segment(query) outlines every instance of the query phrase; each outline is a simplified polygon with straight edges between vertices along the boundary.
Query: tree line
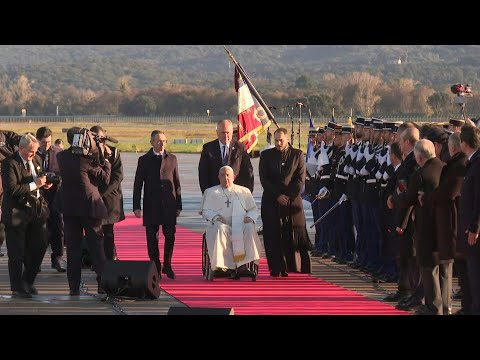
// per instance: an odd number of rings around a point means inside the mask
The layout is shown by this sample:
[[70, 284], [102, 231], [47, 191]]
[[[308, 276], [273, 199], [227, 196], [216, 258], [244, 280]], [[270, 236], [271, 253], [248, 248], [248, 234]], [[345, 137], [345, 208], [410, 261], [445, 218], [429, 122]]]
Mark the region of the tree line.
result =
[[[183, 84], [167, 81], [158, 86], [136, 89], [133, 77], [129, 75], [118, 76], [114, 90], [93, 90], [89, 88], [79, 88], [73, 85], [63, 85], [53, 89], [44, 84], [32, 81], [24, 74], [11, 78], [4, 73], [0, 78], [0, 115], [20, 115], [22, 109], [26, 109], [27, 115], [56, 115], [58, 110], [58, 115], [121, 115], [132, 116], [173, 115], [205, 115], [208, 109], [211, 115], [233, 114], [237, 112], [237, 98], [232, 81], [231, 87], [223, 89], [204, 85]], [[332, 113], [332, 108], [340, 116], [349, 116], [351, 109], [355, 115], [374, 116], [396, 116], [400, 115], [445, 116], [453, 114], [460, 114], [459, 106], [453, 103], [454, 97], [448, 85], [435, 89], [411, 78], [385, 79], [379, 75], [361, 71], [356, 71], [344, 74], [329, 73], [312, 77], [301, 75], [293, 82], [287, 86], [272, 87], [272, 82], [264, 78], [251, 79], [267, 104], [275, 107], [281, 115], [293, 114], [290, 105], [301, 102], [309, 107], [313, 116], [317, 118], [328, 118]], [[473, 117], [480, 112], [480, 100], [475, 95], [467, 100], [467, 114]]]

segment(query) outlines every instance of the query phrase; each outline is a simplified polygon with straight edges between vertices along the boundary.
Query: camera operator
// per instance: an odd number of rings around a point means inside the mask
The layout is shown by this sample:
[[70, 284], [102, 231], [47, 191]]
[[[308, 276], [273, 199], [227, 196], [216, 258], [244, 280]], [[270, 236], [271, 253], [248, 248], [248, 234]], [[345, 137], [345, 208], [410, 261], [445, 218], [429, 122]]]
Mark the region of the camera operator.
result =
[[[0, 165], [4, 159], [12, 155], [18, 148], [19, 141], [21, 136], [14, 132], [8, 131], [0, 130]], [[5, 227], [3, 223], [4, 222], [0, 222], [0, 251], [5, 239]], [[0, 176], [0, 204], [1, 206], [3, 195], [3, 191], [2, 182]], [[0, 257], [4, 256], [4, 254], [0, 252]], [[0, 213], [1, 216], [1, 210]]]
[[[105, 158], [108, 159], [111, 164], [111, 171], [110, 182], [107, 184], [99, 184], [99, 190], [108, 212], [108, 216], [102, 220], [104, 237], [104, 248], [106, 259], [111, 260], [117, 259], [114, 238], [114, 224], [124, 220], [125, 218], [123, 207], [123, 196], [121, 187], [121, 183], [123, 179], [123, 170], [122, 163], [118, 149], [112, 146], [105, 144]], [[96, 133], [100, 139], [105, 139], [104, 130], [100, 125], [96, 125], [89, 130]]]
[[84, 230], [86, 239], [92, 258], [94, 269], [97, 274], [98, 293], [105, 293], [101, 287], [101, 276], [106, 262], [103, 242], [102, 219], [107, 217], [107, 209], [98, 190], [99, 183], [110, 183], [111, 165], [107, 158], [103, 161], [99, 161], [99, 156], [103, 156], [104, 148], [103, 143], [97, 144], [90, 133], [84, 133], [90, 135], [91, 151], [86, 155], [81, 155], [75, 152], [74, 137], [78, 135], [81, 129], [75, 126], [67, 131], [67, 139], [71, 147], [58, 154], [57, 158], [62, 179], [62, 184], [59, 194], [59, 198], [64, 221], [64, 230], [67, 247], [67, 275], [71, 297], [80, 295], [81, 271], [82, 267], [81, 260], [81, 244]]
[[47, 127], [40, 127], [36, 133], [36, 137], [39, 142], [39, 148], [36, 156], [42, 165], [42, 173], [47, 174], [47, 180], [53, 181], [53, 186], [48, 189], [42, 188], [41, 193], [49, 205], [50, 215], [47, 221], [47, 227], [48, 233], [47, 238], [51, 248], [51, 267], [55, 269], [59, 272], [66, 272], [66, 270], [62, 265], [62, 261], [64, 245], [64, 227], [62, 215], [55, 201], [54, 201], [59, 189], [60, 185], [55, 179], [58, 175], [60, 171], [57, 159], [57, 154], [63, 150], [56, 146], [52, 146], [52, 131]]
[[43, 187], [49, 188], [52, 184], [46, 184], [46, 176], [39, 176], [41, 169], [41, 165], [35, 155], [39, 146], [37, 139], [31, 133], [21, 136], [19, 143], [19, 150], [2, 162], [2, 180], [4, 188], [4, 197], [2, 205], [2, 221], [5, 225], [7, 246], [9, 258], [8, 265], [12, 297], [29, 298], [38, 293], [33, 284], [47, 248], [46, 235], [46, 220], [49, 214], [48, 206], [41, 196], [39, 189]]

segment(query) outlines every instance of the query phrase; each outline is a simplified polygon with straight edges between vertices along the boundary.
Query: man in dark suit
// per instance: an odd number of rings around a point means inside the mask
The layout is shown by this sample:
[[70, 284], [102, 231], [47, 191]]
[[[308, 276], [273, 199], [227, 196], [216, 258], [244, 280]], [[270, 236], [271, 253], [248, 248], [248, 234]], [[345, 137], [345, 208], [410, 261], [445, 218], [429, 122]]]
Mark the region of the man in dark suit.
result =
[[[175, 237], [177, 218], [182, 210], [181, 191], [177, 159], [175, 155], [165, 151], [167, 140], [166, 136], [162, 131], [154, 130], [151, 134], [150, 142], [152, 147], [147, 153], [138, 159], [133, 192], [133, 208], [136, 218], [142, 218], [141, 205], [140, 206], [142, 189], [144, 186], [143, 207], [143, 224], [146, 228], [147, 247], [150, 260], [155, 262], [159, 274], [164, 273], [171, 279], [175, 279], [176, 276], [172, 268], [172, 259]], [[160, 224], [162, 227], [162, 231], [165, 238], [164, 251], [164, 263], [162, 268], [160, 259], [158, 233]]]
[[[66, 270], [62, 265], [62, 261], [64, 245], [64, 229], [63, 218], [55, 200], [60, 184], [54, 184], [48, 189], [42, 188], [41, 192], [48, 204], [50, 212], [49, 217], [47, 221], [48, 239], [51, 249], [51, 267], [55, 269], [59, 272], [66, 272]], [[57, 154], [63, 150], [56, 146], [52, 146], [52, 131], [47, 127], [40, 127], [36, 133], [36, 137], [40, 145], [36, 156], [42, 165], [42, 172], [47, 173], [52, 173], [59, 176], [60, 171], [57, 159]]]
[[[480, 129], [466, 125], [461, 128], [460, 136], [461, 142], [461, 148], [468, 158], [466, 170], [460, 196], [459, 215], [459, 222], [457, 240], [457, 247], [464, 249], [467, 255], [468, 281], [470, 288], [471, 314], [480, 315], [480, 244], [478, 240], [480, 229]], [[462, 296], [466, 295], [462, 290]]]
[[265, 150], [261, 153], [259, 167], [260, 180], [264, 190], [261, 205], [261, 215], [263, 223], [263, 236], [268, 265], [272, 277], [287, 277], [289, 272], [311, 273], [310, 257], [308, 252], [312, 245], [308, 236], [301, 196], [301, 190], [304, 185], [306, 173], [305, 157], [301, 150], [292, 148], [288, 142], [288, 131], [284, 128], [279, 128], [274, 132], [275, 148]]
[[[99, 184], [99, 189], [108, 212], [108, 216], [102, 220], [104, 237], [104, 247], [106, 259], [111, 260], [117, 259], [116, 253], [114, 233], [114, 224], [124, 220], [125, 218], [123, 207], [123, 195], [121, 185], [122, 180], [123, 182], [123, 168], [119, 150], [112, 146], [105, 144], [105, 156], [111, 164], [111, 171], [110, 182], [107, 184]], [[91, 131], [96, 133], [100, 138], [104, 137], [104, 129], [99, 125], [91, 127]]]
[[[0, 165], [4, 159], [12, 155], [18, 148], [19, 141], [21, 136], [12, 131], [8, 131], [0, 130]], [[4, 222], [0, 222], [0, 251], [5, 239], [5, 227], [3, 223]], [[0, 206], [2, 201], [3, 195], [3, 191], [2, 182], [0, 176]], [[4, 256], [4, 254], [0, 252], [0, 257]]]
[[8, 264], [12, 297], [29, 298], [38, 293], [33, 284], [47, 248], [46, 235], [46, 219], [48, 215], [48, 207], [42, 200], [39, 189], [43, 187], [51, 187], [47, 185], [45, 176], [38, 176], [41, 171], [41, 164], [34, 158], [39, 146], [37, 139], [31, 133], [20, 137], [19, 150], [2, 162], [2, 180], [4, 188], [4, 197], [2, 205], [2, 221], [5, 225], [8, 256]]
[[230, 120], [226, 119], [219, 122], [216, 129], [217, 136], [217, 140], [209, 142], [203, 145], [198, 168], [199, 180], [202, 195], [206, 189], [219, 184], [218, 174], [221, 167], [227, 165], [233, 168], [235, 177], [235, 184], [249, 188], [253, 193], [254, 181], [253, 168], [249, 157], [244, 148], [243, 144], [232, 138], [233, 130], [233, 125]]
[[[60, 189], [60, 204], [63, 215], [65, 239], [67, 246], [67, 274], [71, 297], [80, 295], [81, 270], [82, 266], [81, 259], [82, 254], [81, 245], [84, 231], [89, 250], [92, 257], [93, 266], [97, 275], [98, 293], [104, 293], [101, 284], [101, 277], [106, 261], [103, 242], [102, 219], [107, 217], [107, 209], [98, 190], [99, 183], [110, 183], [111, 165], [107, 159], [103, 162], [99, 161], [98, 152], [87, 156], [73, 153], [72, 147], [59, 153], [57, 157], [63, 184]], [[80, 129], [73, 127], [67, 133], [67, 141], [72, 144], [74, 136]], [[98, 151], [103, 151], [101, 144]]]

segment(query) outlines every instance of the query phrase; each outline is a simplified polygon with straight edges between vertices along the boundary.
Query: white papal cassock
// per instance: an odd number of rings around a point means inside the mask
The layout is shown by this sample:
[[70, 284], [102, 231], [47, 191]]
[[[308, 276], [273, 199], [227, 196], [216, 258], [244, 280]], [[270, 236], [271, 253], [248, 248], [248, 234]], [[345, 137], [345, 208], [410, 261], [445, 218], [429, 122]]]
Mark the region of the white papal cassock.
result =
[[[203, 197], [200, 212], [204, 218], [208, 221], [206, 232], [206, 242], [212, 270], [217, 268], [230, 269], [235, 269], [244, 264], [254, 261], [258, 264], [260, 257], [260, 241], [255, 227], [255, 223], [259, 214], [255, 201], [249, 189], [235, 184], [229, 189], [224, 188], [220, 185], [214, 186], [206, 190]], [[217, 215], [221, 215], [225, 219], [227, 224], [224, 224], [217, 220], [212, 221]], [[244, 223], [245, 216], [251, 218], [254, 222]]]

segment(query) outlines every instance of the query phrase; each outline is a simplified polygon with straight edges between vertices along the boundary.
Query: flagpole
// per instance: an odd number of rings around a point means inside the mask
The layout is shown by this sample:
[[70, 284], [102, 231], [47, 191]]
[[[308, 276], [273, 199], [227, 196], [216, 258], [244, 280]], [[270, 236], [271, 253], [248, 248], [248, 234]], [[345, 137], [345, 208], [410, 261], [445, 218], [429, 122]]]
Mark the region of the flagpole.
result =
[[240, 65], [235, 59], [228, 49], [224, 46], [224, 48], [230, 58], [242, 76], [247, 85], [267, 114], [271, 121], [279, 128], [279, 126], [277, 122], [276, 122], [272, 113], [257, 91], [253, 85], [250, 81], [247, 75], [244, 70]]

